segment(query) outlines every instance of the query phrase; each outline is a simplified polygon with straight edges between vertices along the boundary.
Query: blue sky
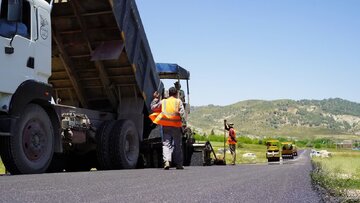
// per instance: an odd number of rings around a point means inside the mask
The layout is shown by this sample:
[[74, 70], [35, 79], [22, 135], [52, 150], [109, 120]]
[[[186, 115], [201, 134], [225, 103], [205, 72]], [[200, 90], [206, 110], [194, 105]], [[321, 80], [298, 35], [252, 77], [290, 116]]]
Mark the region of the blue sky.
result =
[[[338, 97], [360, 103], [360, 11], [360, 1], [356, 0], [227, 0], [220, 1], [210, 0], [183, 0], [179, 1], [161, 0], [136, 0], [155, 61], [162, 62], [177, 63], [191, 72], [190, 89], [191, 104], [196, 106], [212, 104], [217, 105], [227, 105], [249, 99], [262, 99], [266, 100], [285, 99], [321, 99]], [[186, 83], [181, 83], [184, 88]]]

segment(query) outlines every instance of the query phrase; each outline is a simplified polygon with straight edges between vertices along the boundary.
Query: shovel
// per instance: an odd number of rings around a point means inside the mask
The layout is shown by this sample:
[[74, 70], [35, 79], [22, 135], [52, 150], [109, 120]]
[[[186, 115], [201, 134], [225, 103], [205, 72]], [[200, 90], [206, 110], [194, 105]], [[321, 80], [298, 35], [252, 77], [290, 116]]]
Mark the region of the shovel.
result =
[[226, 145], [225, 139], [226, 141], [226, 131], [225, 127], [227, 123], [227, 121], [225, 118], [224, 123], [224, 142], [223, 140], [224, 148], [223, 152], [224, 154], [223, 158], [225, 165], [226, 163], [226, 147], [225, 143]]
[[212, 152], [215, 159], [214, 161], [214, 165], [226, 165], [225, 159], [221, 159], [217, 158], [217, 157], [213, 148], [210, 142], [208, 140], [208, 143], [210, 147]]

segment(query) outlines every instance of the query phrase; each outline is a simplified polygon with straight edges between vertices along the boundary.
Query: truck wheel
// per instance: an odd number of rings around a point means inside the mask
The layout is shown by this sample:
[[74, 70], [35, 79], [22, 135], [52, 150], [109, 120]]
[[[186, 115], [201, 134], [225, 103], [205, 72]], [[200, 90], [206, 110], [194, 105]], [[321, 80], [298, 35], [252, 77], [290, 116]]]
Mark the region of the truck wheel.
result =
[[111, 170], [112, 168], [110, 154], [110, 146], [109, 144], [111, 131], [116, 122], [117, 121], [105, 121], [100, 127], [97, 131], [96, 136], [96, 140], [97, 144], [96, 153], [99, 166], [98, 170]]
[[54, 151], [54, 134], [51, 121], [44, 109], [38, 105], [34, 104], [29, 104], [22, 113], [16, 124], [11, 136], [1, 138], [1, 155], [6, 168], [12, 174], [27, 174], [42, 173], [46, 171], [52, 159]]
[[135, 125], [132, 121], [128, 120], [118, 120], [114, 126], [111, 133], [111, 142], [110, 149], [112, 161], [114, 169], [132, 169], [136, 167], [139, 154], [139, 139], [137, 131]]

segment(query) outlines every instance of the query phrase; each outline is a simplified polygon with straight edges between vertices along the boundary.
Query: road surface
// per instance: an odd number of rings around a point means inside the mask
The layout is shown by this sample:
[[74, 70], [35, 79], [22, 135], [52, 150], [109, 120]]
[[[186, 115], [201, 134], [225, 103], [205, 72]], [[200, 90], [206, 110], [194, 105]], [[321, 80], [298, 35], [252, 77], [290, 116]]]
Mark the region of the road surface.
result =
[[183, 170], [170, 169], [168, 172], [161, 169], [146, 169], [111, 171], [99, 171], [32, 175], [0, 176], [0, 202], [127, 202], [251, 202], [274, 202], [279, 203], [284, 202], [301, 203], [320, 202], [320, 197], [312, 188], [310, 176], [311, 166], [308, 153], [302, 153], [296, 160], [286, 160], [280, 163], [226, 166], [187, 167]]

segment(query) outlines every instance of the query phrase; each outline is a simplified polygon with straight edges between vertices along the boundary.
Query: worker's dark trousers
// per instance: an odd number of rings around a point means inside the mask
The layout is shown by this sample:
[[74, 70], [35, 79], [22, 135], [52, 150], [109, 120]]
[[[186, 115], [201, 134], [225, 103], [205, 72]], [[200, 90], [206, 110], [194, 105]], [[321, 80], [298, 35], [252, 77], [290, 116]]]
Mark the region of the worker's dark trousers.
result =
[[229, 144], [230, 152], [232, 156], [232, 164], [235, 164], [236, 158], [236, 144]]
[[163, 141], [162, 139], [163, 145], [163, 158], [164, 162], [168, 161], [171, 162], [173, 156], [173, 163], [176, 165], [183, 165], [182, 143], [182, 135], [181, 128], [175, 127], [173, 127], [163, 126]]

